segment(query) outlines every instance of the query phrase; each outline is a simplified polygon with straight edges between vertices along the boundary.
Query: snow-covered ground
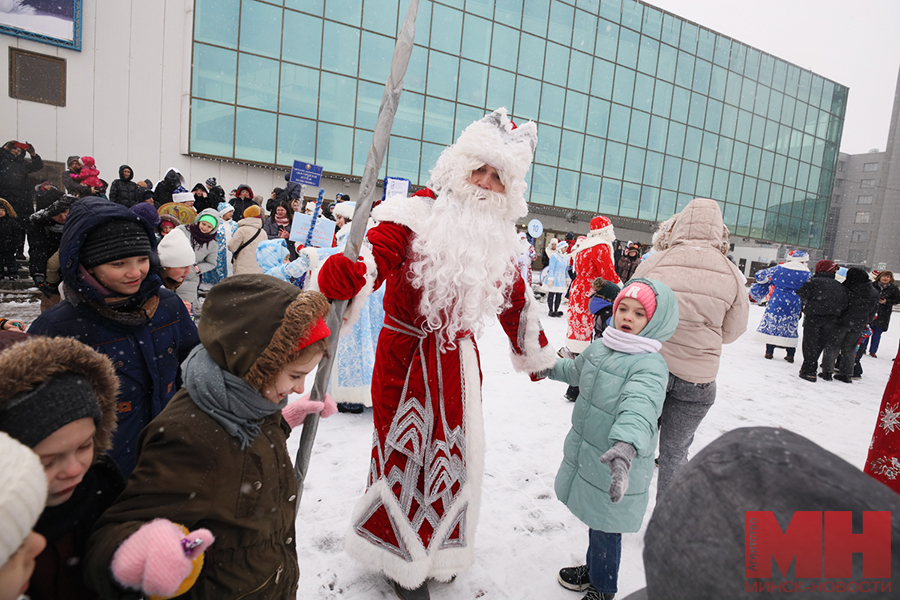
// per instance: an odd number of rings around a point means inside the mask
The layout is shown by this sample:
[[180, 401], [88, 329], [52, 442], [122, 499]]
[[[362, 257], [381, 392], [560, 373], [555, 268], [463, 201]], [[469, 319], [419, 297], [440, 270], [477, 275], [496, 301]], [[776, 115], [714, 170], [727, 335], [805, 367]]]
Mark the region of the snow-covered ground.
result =
[[[555, 578], [559, 568], [583, 563], [588, 531], [554, 496], [553, 485], [573, 405], [564, 399], [565, 384], [549, 381], [534, 383], [511, 368], [506, 339], [499, 325], [493, 324], [479, 341], [484, 379], [484, 404], [486, 439], [486, 468], [481, 516], [475, 546], [476, 564], [450, 584], [431, 584], [431, 596], [437, 600], [464, 599], [580, 600], [581, 595], [560, 587]], [[784, 351], [776, 348], [775, 360], [764, 360], [764, 345], [752, 338], [764, 309], [752, 305], [748, 333], [725, 349], [719, 374], [717, 401], [699, 428], [692, 450], [692, 455], [725, 432], [736, 428], [761, 425], [786, 428], [805, 436], [858, 467], [863, 466], [881, 398], [898, 345], [898, 326], [884, 334], [878, 359], [863, 358], [864, 377], [850, 385], [838, 381], [810, 383], [798, 378], [801, 351], [793, 365], [783, 361]], [[348, 599], [396, 598], [381, 576], [371, 572], [345, 554], [342, 542], [355, 501], [364, 490], [372, 433], [371, 412], [360, 415], [338, 414], [321, 422], [297, 525], [301, 579], [297, 598]], [[624, 535], [618, 598], [644, 586], [643, 532]], [[566, 319], [543, 317], [542, 322], [553, 347], [564, 345]], [[644, 527], [654, 508], [655, 482]], [[289, 443], [295, 453], [300, 435], [293, 435]]]
[[[484, 404], [486, 439], [486, 468], [481, 516], [475, 546], [476, 564], [453, 583], [430, 585], [434, 600], [467, 599], [580, 600], [581, 595], [561, 588], [555, 579], [559, 568], [583, 563], [588, 531], [554, 496], [553, 485], [573, 405], [564, 399], [565, 384], [549, 381], [534, 383], [511, 368], [506, 338], [498, 324], [491, 325], [479, 341], [484, 379]], [[801, 434], [862, 469], [900, 334], [900, 324], [883, 335], [879, 358], [863, 358], [864, 377], [850, 385], [838, 381], [810, 383], [798, 378], [800, 350], [794, 365], [783, 361], [784, 351], [777, 348], [774, 360], [764, 360], [764, 345], [752, 338], [764, 309], [751, 305], [748, 333], [724, 350], [719, 376], [717, 401], [698, 430], [691, 454], [731, 429], [759, 425], [783, 427]], [[384, 579], [350, 558], [343, 549], [343, 540], [355, 502], [363, 492], [368, 468], [372, 429], [371, 411], [358, 415], [338, 414], [321, 422], [297, 523], [298, 554], [302, 574], [297, 599], [362, 599], [396, 598]], [[619, 598], [644, 586], [643, 532], [624, 535]], [[7, 302], [0, 304], [0, 315], [30, 322], [40, 313], [37, 303]], [[542, 317], [543, 326], [554, 349], [564, 345], [566, 319]], [[292, 455], [296, 453], [300, 432], [288, 440]], [[645, 526], [653, 507], [654, 485]]]

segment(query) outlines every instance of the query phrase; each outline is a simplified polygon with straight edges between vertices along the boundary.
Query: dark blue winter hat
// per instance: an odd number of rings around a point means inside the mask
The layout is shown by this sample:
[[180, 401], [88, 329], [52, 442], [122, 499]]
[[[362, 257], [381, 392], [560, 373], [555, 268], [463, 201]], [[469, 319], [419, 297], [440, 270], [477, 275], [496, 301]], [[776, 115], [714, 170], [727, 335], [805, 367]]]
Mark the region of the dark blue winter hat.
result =
[[141, 202], [131, 207], [131, 210], [147, 222], [154, 228], [158, 227], [161, 221], [160, 217], [156, 209], [152, 205], [145, 202]]

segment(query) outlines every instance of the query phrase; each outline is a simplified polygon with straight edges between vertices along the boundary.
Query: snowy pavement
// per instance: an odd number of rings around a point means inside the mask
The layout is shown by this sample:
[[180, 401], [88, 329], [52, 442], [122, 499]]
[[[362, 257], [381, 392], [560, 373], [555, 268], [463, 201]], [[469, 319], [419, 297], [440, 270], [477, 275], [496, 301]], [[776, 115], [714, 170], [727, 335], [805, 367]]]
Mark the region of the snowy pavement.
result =
[[[553, 486], [573, 405], [564, 399], [565, 384], [549, 381], [534, 383], [511, 368], [507, 340], [496, 322], [486, 330], [479, 342], [483, 370], [486, 447], [486, 468], [480, 520], [475, 545], [475, 565], [450, 584], [431, 584], [431, 596], [436, 600], [462, 599], [579, 600], [583, 594], [567, 591], [555, 581], [558, 569], [583, 563], [588, 531], [555, 497]], [[784, 350], [776, 349], [775, 360], [764, 360], [764, 345], [752, 338], [764, 309], [751, 305], [749, 330], [737, 342], [725, 347], [719, 375], [717, 401], [698, 430], [692, 450], [692, 455], [725, 432], [740, 427], [764, 425], [789, 429], [807, 437], [862, 469], [898, 341], [898, 326], [884, 334], [879, 359], [863, 358], [864, 377], [850, 385], [838, 381], [810, 383], [798, 378], [801, 351], [793, 365], [783, 360]], [[297, 599], [363, 599], [396, 598], [384, 579], [350, 558], [342, 548], [350, 514], [366, 483], [372, 432], [371, 411], [360, 415], [338, 414], [321, 422], [297, 524], [298, 551], [301, 575]], [[644, 586], [643, 531], [624, 535], [618, 598]], [[565, 344], [565, 318], [548, 318], [542, 305], [542, 323], [554, 349]], [[295, 454], [300, 435], [293, 435], [288, 443]], [[655, 482], [644, 528], [654, 505]]]

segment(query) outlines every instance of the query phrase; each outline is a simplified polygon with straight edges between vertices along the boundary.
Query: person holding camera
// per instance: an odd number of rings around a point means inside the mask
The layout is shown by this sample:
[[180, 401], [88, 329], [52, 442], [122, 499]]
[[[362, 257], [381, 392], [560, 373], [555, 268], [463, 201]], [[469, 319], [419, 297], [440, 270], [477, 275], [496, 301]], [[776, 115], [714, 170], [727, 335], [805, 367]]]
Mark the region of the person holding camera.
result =
[[[5, 143], [0, 149], [0, 196], [8, 201], [16, 213], [19, 225], [14, 243], [17, 258], [24, 260], [25, 223], [30, 215], [34, 212], [32, 193], [33, 184], [29, 186], [28, 175], [43, 169], [43, 161], [30, 143], [12, 140]], [[31, 159], [25, 159], [26, 152]]]

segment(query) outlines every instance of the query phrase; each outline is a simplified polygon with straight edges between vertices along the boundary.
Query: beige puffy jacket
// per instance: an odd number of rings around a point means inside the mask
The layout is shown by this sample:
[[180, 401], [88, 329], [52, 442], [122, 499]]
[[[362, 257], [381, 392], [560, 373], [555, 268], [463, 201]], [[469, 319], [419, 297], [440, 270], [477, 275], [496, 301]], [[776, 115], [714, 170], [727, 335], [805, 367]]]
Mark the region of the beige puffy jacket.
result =
[[253, 238], [254, 234], [258, 234], [254, 240], [245, 246], [234, 259], [234, 275], [241, 274], [263, 273], [262, 269], [257, 262], [256, 257], [257, 248], [260, 243], [268, 239], [267, 235], [262, 229], [262, 219], [258, 217], [250, 217], [239, 220], [237, 229], [227, 244], [227, 249], [233, 253], [237, 250], [247, 241]]
[[661, 353], [666, 360], [670, 373], [691, 383], [707, 383], [715, 380], [718, 372], [722, 344], [731, 343], [743, 334], [747, 327], [749, 308], [748, 294], [740, 271], [721, 251], [726, 240], [721, 211], [716, 201], [707, 199], [693, 199], [678, 216], [671, 231], [668, 248], [652, 254], [640, 264], [633, 276], [658, 280], [666, 284], [676, 293], [679, 309], [679, 325], [673, 336], [663, 344]]

